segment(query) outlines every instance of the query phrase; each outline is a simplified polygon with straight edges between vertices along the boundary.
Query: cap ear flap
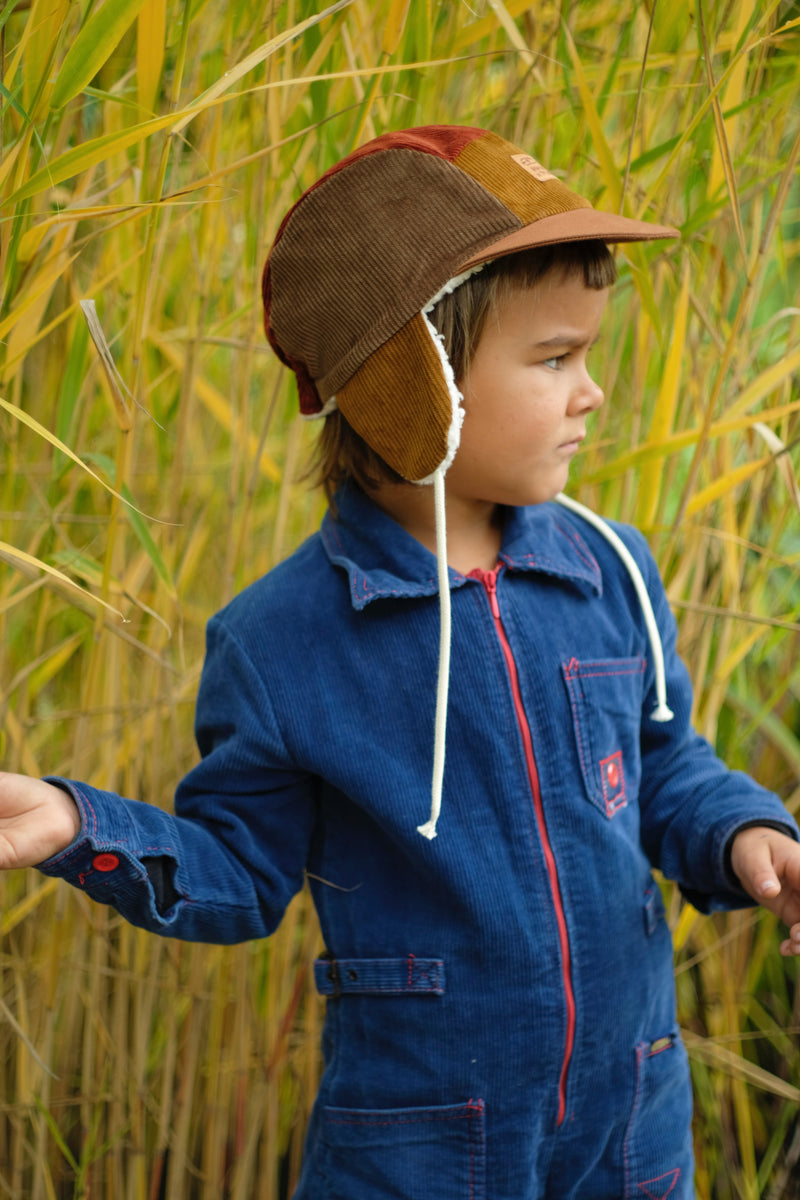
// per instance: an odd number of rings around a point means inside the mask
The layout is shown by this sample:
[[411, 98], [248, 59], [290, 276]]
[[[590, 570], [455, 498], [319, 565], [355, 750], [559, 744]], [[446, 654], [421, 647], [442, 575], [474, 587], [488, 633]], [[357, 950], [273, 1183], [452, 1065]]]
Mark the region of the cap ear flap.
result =
[[353, 376], [337, 392], [337, 406], [351, 426], [386, 463], [408, 481], [424, 482], [441, 466], [449, 464], [457, 447], [462, 416], [460, 397], [438, 336], [422, 313], [416, 315], [367, 359]]

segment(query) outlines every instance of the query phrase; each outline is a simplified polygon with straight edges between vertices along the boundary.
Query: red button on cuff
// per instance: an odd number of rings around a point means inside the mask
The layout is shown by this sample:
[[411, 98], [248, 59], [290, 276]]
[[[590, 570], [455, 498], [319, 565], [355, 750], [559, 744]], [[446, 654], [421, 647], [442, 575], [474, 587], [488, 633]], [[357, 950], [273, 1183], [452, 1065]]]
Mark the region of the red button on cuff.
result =
[[93, 867], [100, 872], [110, 872], [116, 869], [119, 865], [119, 860], [118, 856], [112, 853], [102, 853], [95, 856], [93, 860]]

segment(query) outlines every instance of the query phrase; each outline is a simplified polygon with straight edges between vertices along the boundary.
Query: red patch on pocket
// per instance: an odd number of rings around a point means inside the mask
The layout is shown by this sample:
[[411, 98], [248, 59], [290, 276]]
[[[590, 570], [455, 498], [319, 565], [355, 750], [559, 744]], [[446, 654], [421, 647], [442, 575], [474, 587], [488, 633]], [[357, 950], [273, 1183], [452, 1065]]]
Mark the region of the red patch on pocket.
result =
[[621, 750], [617, 752], [599, 762], [601, 776], [602, 788], [607, 816], [612, 817], [620, 807], [624, 807], [627, 803], [623, 765]]

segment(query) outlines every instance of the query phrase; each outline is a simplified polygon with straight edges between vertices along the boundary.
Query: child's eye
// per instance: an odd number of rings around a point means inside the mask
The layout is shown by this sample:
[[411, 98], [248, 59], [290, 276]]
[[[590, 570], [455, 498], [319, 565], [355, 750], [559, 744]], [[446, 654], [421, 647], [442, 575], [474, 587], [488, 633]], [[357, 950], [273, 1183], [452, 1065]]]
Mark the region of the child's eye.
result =
[[565, 353], [564, 355], [554, 356], [543, 361], [543, 365], [554, 370], [558, 370], [566, 357], [567, 357]]

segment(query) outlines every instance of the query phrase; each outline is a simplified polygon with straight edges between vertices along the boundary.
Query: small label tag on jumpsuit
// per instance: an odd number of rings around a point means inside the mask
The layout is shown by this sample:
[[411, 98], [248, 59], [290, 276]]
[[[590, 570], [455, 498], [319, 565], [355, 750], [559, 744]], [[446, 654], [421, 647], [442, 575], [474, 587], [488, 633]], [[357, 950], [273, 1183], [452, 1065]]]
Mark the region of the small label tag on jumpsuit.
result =
[[607, 815], [611, 816], [620, 808], [627, 804], [622, 757], [622, 751], [618, 751], [599, 762], [601, 776], [603, 796]]

